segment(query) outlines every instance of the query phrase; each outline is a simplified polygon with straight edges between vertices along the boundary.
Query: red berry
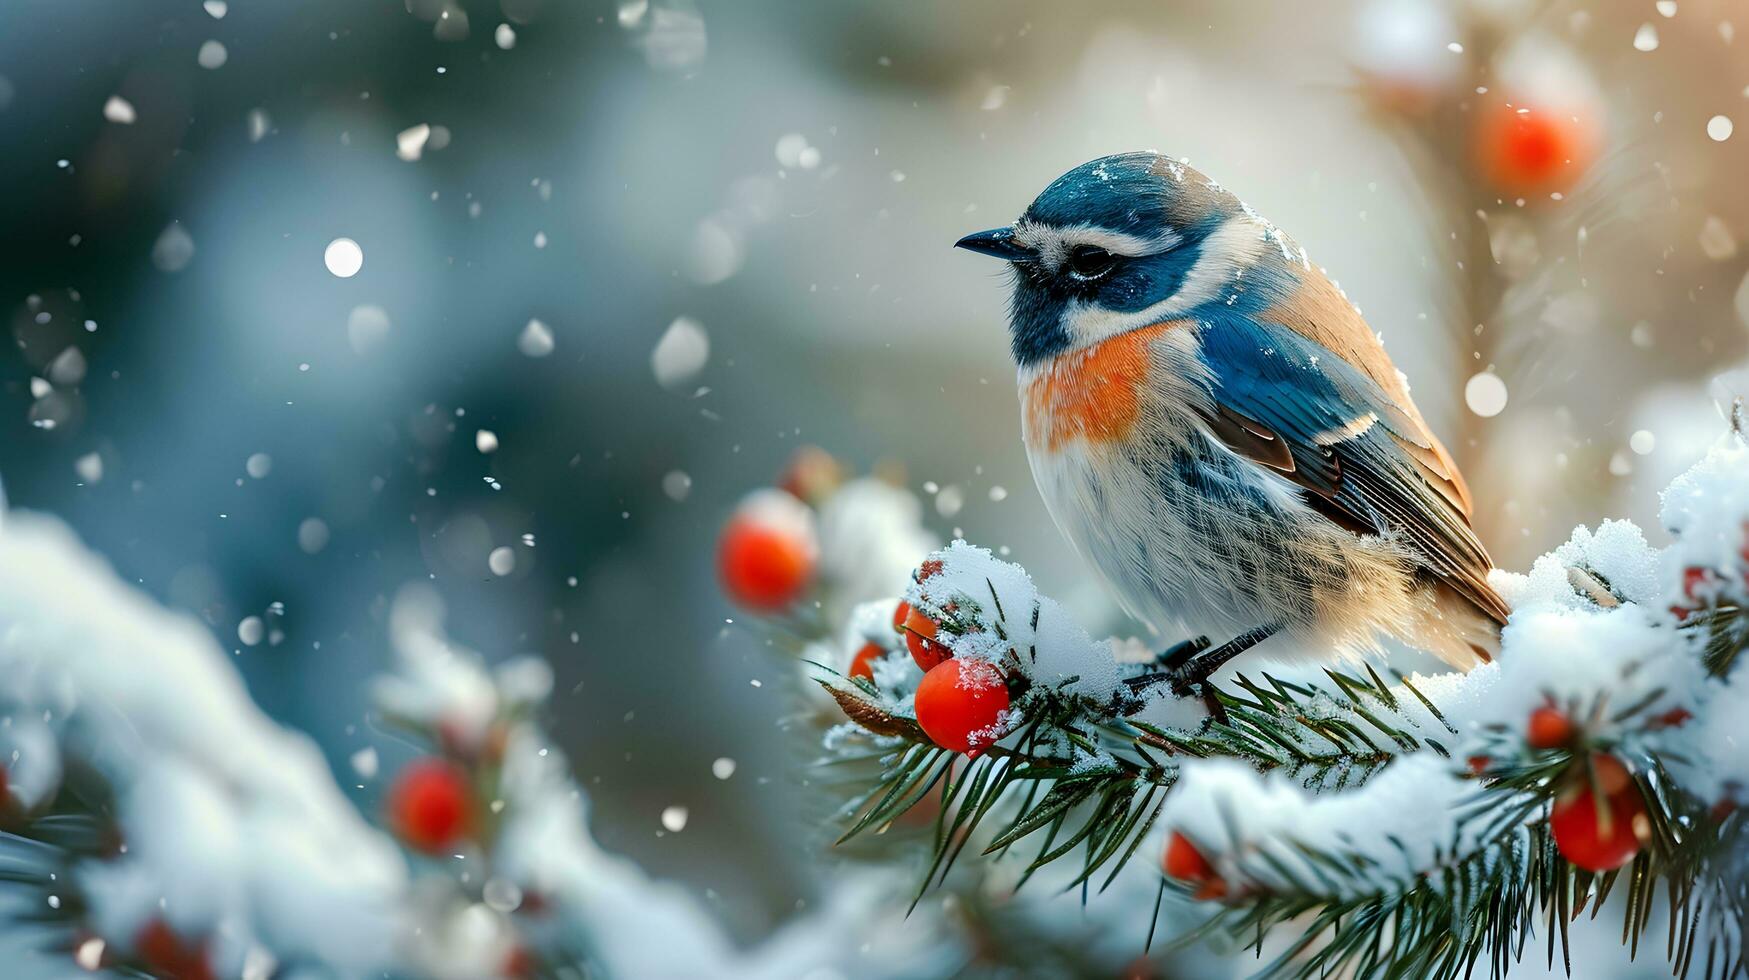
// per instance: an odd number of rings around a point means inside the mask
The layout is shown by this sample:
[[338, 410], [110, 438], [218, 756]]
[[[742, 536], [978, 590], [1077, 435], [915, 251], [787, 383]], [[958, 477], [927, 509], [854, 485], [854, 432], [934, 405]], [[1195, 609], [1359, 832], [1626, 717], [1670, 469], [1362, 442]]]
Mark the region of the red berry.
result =
[[1589, 759], [1589, 771], [1557, 798], [1550, 815], [1550, 828], [1559, 851], [1571, 864], [1595, 872], [1612, 870], [1628, 863], [1638, 851], [1642, 837], [1649, 832], [1646, 805], [1626, 766], [1611, 756], [1599, 752]]
[[719, 544], [719, 571], [724, 587], [734, 601], [753, 611], [767, 613], [780, 612], [799, 598], [807, 588], [814, 571], [814, 551], [811, 541], [789, 528], [761, 522], [745, 516], [738, 516], [729, 522]]
[[1568, 190], [1578, 182], [1595, 158], [1598, 138], [1594, 121], [1552, 109], [1524, 107], [1497, 103], [1479, 113], [1472, 136], [1475, 162], [1485, 177], [1503, 194], [1516, 197], [1530, 197]]
[[1200, 886], [1195, 896], [1202, 899], [1222, 897], [1227, 891], [1225, 882], [1218, 876], [1213, 866], [1200, 850], [1182, 832], [1172, 831], [1163, 858], [1162, 866], [1166, 875], [1179, 881]]
[[1656, 728], [1667, 728], [1680, 726], [1693, 718], [1693, 714], [1687, 708], [1678, 706], [1659, 715], [1652, 719], [1649, 727]]
[[1490, 766], [1492, 761], [1488, 755], [1472, 755], [1466, 761], [1468, 770], [1473, 774], [1480, 775], [1484, 774]]
[[177, 980], [216, 980], [216, 974], [208, 959], [204, 945], [186, 941], [161, 919], [153, 919], [135, 936], [134, 947], [141, 960], [148, 966], [154, 975]]
[[1178, 831], [1172, 831], [1163, 858], [1163, 869], [1168, 876], [1186, 882], [1200, 883], [1214, 876], [1213, 866], [1201, 852], [1185, 835]]
[[904, 624], [905, 640], [909, 651], [920, 669], [927, 672], [952, 656], [948, 648], [937, 640], [938, 627], [935, 622], [914, 609], [909, 609]]
[[1000, 726], [1010, 705], [1006, 682], [1000, 670], [986, 659], [946, 659], [929, 669], [914, 694], [916, 720], [930, 739], [940, 746], [976, 757], [1001, 736]]
[[910, 612], [911, 608], [907, 602], [902, 600], [898, 602], [893, 615], [892, 622], [894, 632], [903, 632], [905, 622]]
[[940, 574], [944, 568], [944, 561], [938, 558], [931, 558], [926, 560], [921, 564], [917, 578], [918, 581], [923, 581]]
[[872, 665], [873, 661], [881, 657], [885, 652], [883, 648], [877, 644], [871, 642], [864, 645], [853, 657], [848, 670], [848, 676], [855, 678], [863, 678], [873, 682], [874, 676]]
[[526, 946], [519, 943], [510, 948], [506, 954], [500, 971], [503, 977], [519, 980], [535, 976], [539, 965], [537, 958]]
[[1577, 733], [1577, 729], [1567, 715], [1551, 704], [1546, 704], [1534, 710], [1530, 715], [1527, 727], [1526, 742], [1532, 749], [1553, 749], [1570, 745]]
[[1673, 605], [1670, 610], [1678, 621], [1683, 621], [1696, 610], [1707, 605], [1716, 597], [1719, 581], [1717, 574], [1710, 568], [1691, 566], [1683, 569], [1682, 576], [1682, 595], [1688, 601], [1688, 605]]
[[428, 757], [411, 762], [401, 770], [389, 791], [386, 805], [388, 822], [410, 848], [429, 854], [441, 854], [473, 830], [474, 809], [471, 789], [465, 774], [457, 767], [442, 759]]

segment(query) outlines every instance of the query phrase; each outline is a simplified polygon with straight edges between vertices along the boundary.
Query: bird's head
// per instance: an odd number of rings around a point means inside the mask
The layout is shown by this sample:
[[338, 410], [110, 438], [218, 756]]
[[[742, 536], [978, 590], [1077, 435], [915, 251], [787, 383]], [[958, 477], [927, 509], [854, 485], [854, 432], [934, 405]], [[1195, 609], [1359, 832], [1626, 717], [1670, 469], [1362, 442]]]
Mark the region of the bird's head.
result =
[[1012, 225], [968, 235], [956, 246], [1009, 261], [1015, 274], [1011, 319], [1014, 358], [1024, 367], [1148, 324], [1185, 316], [1210, 302], [1228, 302], [1236, 281], [1258, 262], [1273, 231], [1229, 192], [1185, 164], [1152, 152], [1107, 156], [1078, 166], [1051, 183]]

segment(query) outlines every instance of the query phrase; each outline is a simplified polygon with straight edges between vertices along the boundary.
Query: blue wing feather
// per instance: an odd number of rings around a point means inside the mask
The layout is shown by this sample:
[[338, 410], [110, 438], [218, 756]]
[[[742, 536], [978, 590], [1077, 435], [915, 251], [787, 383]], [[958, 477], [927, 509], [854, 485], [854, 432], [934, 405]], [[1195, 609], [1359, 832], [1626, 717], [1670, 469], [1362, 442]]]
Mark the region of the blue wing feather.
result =
[[[1203, 357], [1213, 377], [1212, 393], [1218, 408], [1274, 435], [1291, 459], [1292, 467], [1281, 467], [1278, 455], [1267, 464], [1317, 497], [1307, 499], [1350, 530], [1394, 536], [1412, 546], [1431, 571], [1502, 622], [1507, 609], [1485, 580], [1491, 563], [1462, 510], [1409, 446], [1426, 450], [1432, 443], [1418, 422], [1371, 379], [1320, 345], [1286, 328], [1239, 316], [1206, 320], [1199, 328]], [[1245, 448], [1228, 439], [1229, 446], [1243, 453]], [[1213, 426], [1218, 435], [1233, 427]]]

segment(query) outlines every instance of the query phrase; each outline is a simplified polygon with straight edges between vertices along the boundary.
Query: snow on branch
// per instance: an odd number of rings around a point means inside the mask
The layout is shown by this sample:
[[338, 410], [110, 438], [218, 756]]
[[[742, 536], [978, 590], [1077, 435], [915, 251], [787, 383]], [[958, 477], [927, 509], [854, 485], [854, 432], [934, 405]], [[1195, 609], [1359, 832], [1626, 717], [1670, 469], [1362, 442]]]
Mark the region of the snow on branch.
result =
[[473, 980], [577, 970], [620, 976], [776, 977], [869, 959], [855, 937], [881, 925], [868, 884], [842, 888], [818, 910], [754, 949], [738, 950], [697, 902], [678, 886], [652, 881], [627, 860], [604, 852], [588, 833], [586, 799], [536, 721], [551, 688], [551, 670], [537, 657], [514, 658], [492, 669], [443, 634], [441, 604], [426, 586], [409, 588], [392, 608], [390, 628], [397, 663], [374, 688], [384, 716], [433, 753], [405, 767], [389, 786], [383, 831], [345, 797], [311, 739], [277, 725], [254, 705], [233, 664], [201, 623], [161, 607], [120, 579], [55, 519], [31, 513], [0, 512], [0, 720], [11, 753], [0, 757], [0, 859], [11, 887], [34, 889], [33, 907], [60, 916], [62, 948], [83, 968], [113, 967], [182, 978], [273, 975], [282, 967], [341, 977], [412, 975]]

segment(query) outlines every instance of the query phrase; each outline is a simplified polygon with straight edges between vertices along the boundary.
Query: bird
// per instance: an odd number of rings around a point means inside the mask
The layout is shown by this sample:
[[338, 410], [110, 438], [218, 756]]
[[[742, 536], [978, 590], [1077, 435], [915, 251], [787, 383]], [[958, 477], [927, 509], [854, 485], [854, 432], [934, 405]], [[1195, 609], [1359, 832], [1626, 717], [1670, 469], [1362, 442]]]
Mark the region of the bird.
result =
[[[1227, 189], [1179, 159], [1143, 151], [1093, 159], [1051, 182], [1011, 225], [963, 236], [956, 247], [1006, 260], [1013, 275], [1009, 320], [1026, 452], [1038, 489], [1057, 526], [1130, 614], [1161, 634], [1175, 627], [1199, 634], [1159, 654], [1180, 694], [1202, 689], [1209, 675], [1234, 656], [1263, 642], [1282, 659], [1357, 661], [1382, 655], [1393, 638], [1463, 670], [1495, 658], [1509, 608], [1487, 579], [1493, 563], [1472, 526], [1473, 498], [1456, 465], [1412, 401], [1407, 383], [1358, 309], [1300, 245]], [[1209, 636], [1230, 638], [1211, 651]]]

